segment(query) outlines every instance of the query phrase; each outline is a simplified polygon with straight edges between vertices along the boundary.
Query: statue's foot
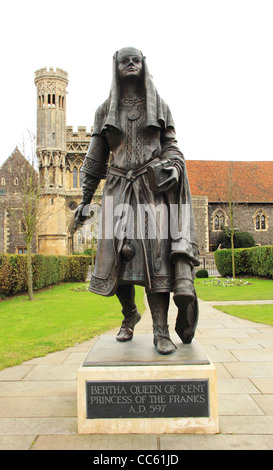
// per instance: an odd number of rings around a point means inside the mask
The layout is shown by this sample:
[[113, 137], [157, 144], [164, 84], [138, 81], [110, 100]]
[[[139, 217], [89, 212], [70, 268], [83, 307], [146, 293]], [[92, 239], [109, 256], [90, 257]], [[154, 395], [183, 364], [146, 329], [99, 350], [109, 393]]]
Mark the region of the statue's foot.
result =
[[157, 325], [155, 326], [154, 327], [154, 344], [159, 354], [166, 355], [172, 354], [177, 348], [176, 347], [172, 341], [169, 335], [168, 326], [164, 327], [166, 328], [161, 328], [161, 327]]
[[178, 309], [177, 317], [176, 319], [175, 330], [178, 335], [184, 344], [190, 344], [195, 334], [196, 326], [197, 326], [198, 312], [196, 303], [191, 300], [189, 303], [185, 302], [183, 306]]
[[135, 325], [140, 321], [141, 317], [140, 313], [136, 309], [133, 314], [126, 316], [125, 317], [123, 321], [119, 332], [116, 337], [116, 340], [120, 342], [125, 342], [130, 341], [133, 339], [134, 329]]
[[191, 342], [194, 337], [195, 331], [193, 328], [189, 327], [182, 331], [183, 330], [175, 328], [175, 330], [180, 337], [183, 343], [186, 344], [190, 344]]
[[181, 278], [175, 281], [174, 292], [174, 294], [173, 299], [178, 308], [179, 309], [183, 310], [188, 308], [189, 304], [195, 300], [195, 290], [193, 280], [189, 279]]

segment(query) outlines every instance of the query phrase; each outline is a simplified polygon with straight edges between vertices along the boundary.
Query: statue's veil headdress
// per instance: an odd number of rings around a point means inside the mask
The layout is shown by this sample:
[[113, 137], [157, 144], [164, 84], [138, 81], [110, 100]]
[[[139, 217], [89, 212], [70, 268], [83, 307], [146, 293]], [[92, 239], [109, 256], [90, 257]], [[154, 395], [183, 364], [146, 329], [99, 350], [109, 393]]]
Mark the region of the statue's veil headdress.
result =
[[160, 127], [158, 128], [174, 127], [174, 123], [168, 106], [160, 97], [155, 87], [151, 76], [148, 70], [146, 59], [140, 50], [132, 48], [124, 48], [115, 53], [113, 57], [113, 70], [111, 88], [108, 100], [97, 110], [93, 133], [100, 133], [105, 129], [111, 127], [121, 130], [119, 115], [119, 104], [120, 92], [119, 79], [117, 71], [117, 64], [118, 54], [122, 51], [129, 50], [135, 50], [137, 54], [142, 57], [143, 65], [143, 75], [146, 105], [147, 126]]

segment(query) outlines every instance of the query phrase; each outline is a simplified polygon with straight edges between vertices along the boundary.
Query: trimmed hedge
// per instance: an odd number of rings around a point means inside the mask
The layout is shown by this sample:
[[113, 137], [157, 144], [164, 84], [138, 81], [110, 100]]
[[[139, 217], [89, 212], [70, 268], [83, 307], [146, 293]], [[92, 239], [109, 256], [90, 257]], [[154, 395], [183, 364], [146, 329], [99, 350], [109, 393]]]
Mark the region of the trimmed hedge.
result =
[[[235, 262], [235, 271], [236, 275], [255, 275], [269, 278], [273, 278], [273, 246], [261, 246], [257, 247], [236, 249], [234, 250]], [[223, 276], [232, 276], [232, 249], [216, 250], [214, 254], [216, 264], [218, 272]]]
[[[33, 284], [33, 289], [39, 289], [62, 282], [84, 282], [87, 276], [90, 260], [90, 256], [66, 256], [44, 255], [34, 254], [32, 258]], [[11, 295], [22, 292], [28, 291], [27, 282], [27, 255], [0, 255], [0, 295]]]
[[201, 269], [196, 272], [196, 277], [199, 278], [208, 278], [209, 276], [208, 271], [205, 269]]

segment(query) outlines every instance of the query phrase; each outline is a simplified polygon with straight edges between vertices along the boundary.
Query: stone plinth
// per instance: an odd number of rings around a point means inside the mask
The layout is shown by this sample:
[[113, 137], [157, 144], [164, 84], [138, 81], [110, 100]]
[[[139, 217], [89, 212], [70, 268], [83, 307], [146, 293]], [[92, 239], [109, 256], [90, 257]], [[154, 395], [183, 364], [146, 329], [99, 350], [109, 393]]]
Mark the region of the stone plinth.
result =
[[153, 345], [152, 335], [136, 335], [132, 341], [127, 343], [118, 343], [114, 337], [105, 335], [99, 338], [88, 354], [84, 362], [78, 371], [78, 433], [83, 434], [112, 434], [145, 433], [153, 434], [172, 433], [219, 433], [218, 418], [217, 379], [215, 368], [195, 339], [189, 346], [177, 341], [177, 349], [174, 354], [166, 356], [159, 355]]

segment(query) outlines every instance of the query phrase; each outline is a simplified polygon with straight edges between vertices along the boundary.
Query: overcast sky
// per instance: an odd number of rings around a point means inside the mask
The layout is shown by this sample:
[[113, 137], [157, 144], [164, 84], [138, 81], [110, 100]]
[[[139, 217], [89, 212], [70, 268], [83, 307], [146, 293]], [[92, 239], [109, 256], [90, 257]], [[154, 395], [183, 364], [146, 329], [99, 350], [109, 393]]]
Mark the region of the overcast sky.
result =
[[28, 129], [36, 133], [36, 88], [34, 82], [34, 71], [42, 67], [61, 67], [69, 73], [67, 104], [67, 125], [92, 127], [95, 109], [109, 96], [112, 71], [112, 57], [115, 51], [128, 45], [141, 49], [146, 57], [148, 66], [160, 95], [169, 105], [174, 118], [179, 146], [187, 159], [236, 160], [272, 160], [273, 152], [273, 65], [272, 58], [273, 36], [273, 0], [140, 0], [136, 2], [127, 0], [54, 0], [40, 1], [26, 0], [2, 2], [0, 35], [1, 47], [1, 92], [0, 129], [1, 135], [0, 166], [17, 146], [21, 144]]

